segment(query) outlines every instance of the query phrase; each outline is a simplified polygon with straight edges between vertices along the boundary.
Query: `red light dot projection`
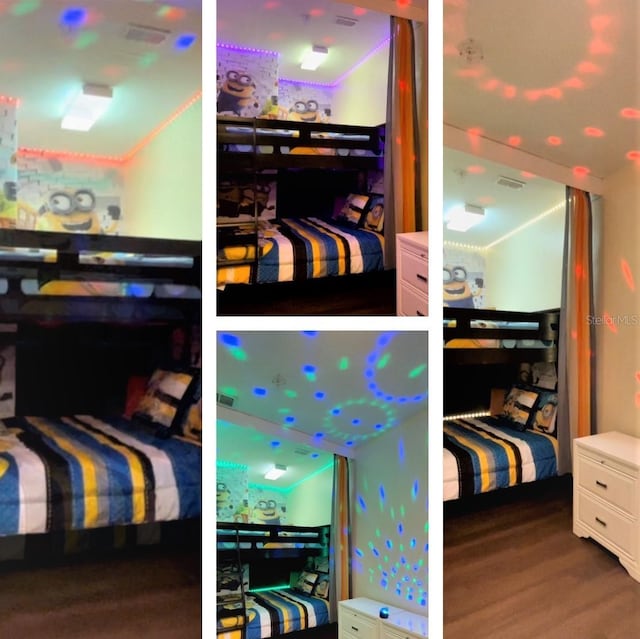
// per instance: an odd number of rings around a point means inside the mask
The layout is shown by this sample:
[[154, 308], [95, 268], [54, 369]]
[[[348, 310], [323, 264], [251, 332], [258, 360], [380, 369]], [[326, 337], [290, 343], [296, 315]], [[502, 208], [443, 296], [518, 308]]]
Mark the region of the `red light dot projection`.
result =
[[635, 291], [635, 284], [632, 271], [630, 266], [628, 262], [623, 258], [622, 258], [620, 263], [623, 276], [625, 280], [627, 286], [632, 292]]
[[577, 338], [577, 331], [574, 329], [572, 329], [570, 333], [570, 335], [571, 339], [576, 340]]
[[264, 8], [268, 10], [272, 10], [276, 9], [281, 6], [280, 2], [275, 0], [271, 0], [264, 3]]
[[536, 177], [536, 175], [528, 171], [521, 171], [520, 175], [525, 178], [530, 179], [532, 179]]
[[585, 278], [585, 272], [584, 267], [583, 265], [578, 263], [575, 267], [575, 274], [576, 280], [580, 280]]
[[367, 12], [367, 10], [361, 7], [354, 7], [353, 12], [354, 15], [357, 16], [361, 16], [366, 14]]
[[480, 196], [480, 197], [476, 199], [478, 200], [479, 204], [487, 206], [495, 203], [495, 198], [491, 196]]
[[640, 119], [640, 110], [629, 107], [621, 109], [620, 113], [621, 117], [628, 119]]
[[639, 161], [640, 159], [640, 151], [638, 150], [633, 150], [628, 152], [627, 151], [626, 158], [633, 161]]
[[486, 168], [480, 165], [471, 165], [466, 168], [466, 172], [472, 174], [482, 174], [486, 172]]
[[584, 134], [589, 137], [603, 137], [605, 134], [603, 130], [595, 127], [585, 127], [583, 130]]
[[507, 99], [512, 99], [516, 97], [517, 95], [517, 89], [515, 86], [511, 85], [506, 85], [505, 87], [504, 85], [502, 92], [503, 96]]
[[583, 177], [587, 175], [591, 172], [589, 168], [588, 167], [580, 166], [576, 166], [572, 169], [573, 173], [576, 177]]
[[513, 135], [507, 139], [507, 143], [511, 146], [517, 147], [521, 145], [522, 141], [522, 140], [521, 136]]
[[557, 136], [548, 136], [546, 140], [549, 145], [554, 146], [560, 146], [563, 142], [561, 137]]
[[310, 10], [309, 15], [312, 17], [319, 17], [323, 15], [324, 15], [325, 11], [319, 8], [315, 8]]

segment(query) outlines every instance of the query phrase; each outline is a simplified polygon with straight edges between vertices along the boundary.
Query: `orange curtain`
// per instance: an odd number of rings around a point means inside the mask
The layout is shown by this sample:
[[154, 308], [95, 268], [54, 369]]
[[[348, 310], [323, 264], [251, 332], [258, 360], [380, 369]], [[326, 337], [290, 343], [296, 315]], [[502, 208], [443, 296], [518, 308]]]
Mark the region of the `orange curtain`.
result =
[[[396, 233], [426, 230], [426, 202], [422, 192], [423, 178], [421, 164], [421, 150], [426, 146], [421, 142], [420, 117], [426, 122], [426, 115], [418, 112], [418, 101], [421, 87], [418, 81], [417, 59], [421, 52], [420, 47], [416, 47], [415, 26], [409, 19], [391, 17], [391, 24], [385, 153], [385, 199], [387, 203], [385, 214], [385, 240], [386, 266], [390, 268], [395, 266], [394, 238]], [[426, 78], [420, 78], [420, 82], [426, 82]]]
[[337, 605], [339, 601], [351, 598], [352, 589], [351, 574], [351, 522], [350, 518], [351, 506], [351, 490], [350, 463], [349, 459], [339, 455], [334, 455], [333, 498], [331, 529], [330, 560], [331, 573], [330, 596], [330, 613], [331, 621], [337, 621]]
[[559, 382], [558, 386], [559, 402], [558, 406], [560, 457], [559, 472], [571, 472], [571, 448], [573, 438], [591, 435], [594, 431], [595, 405], [595, 367], [594, 322], [589, 320], [594, 315], [593, 292], [593, 229], [591, 199], [589, 193], [567, 186], [566, 191], [566, 216], [561, 317], [559, 341]]

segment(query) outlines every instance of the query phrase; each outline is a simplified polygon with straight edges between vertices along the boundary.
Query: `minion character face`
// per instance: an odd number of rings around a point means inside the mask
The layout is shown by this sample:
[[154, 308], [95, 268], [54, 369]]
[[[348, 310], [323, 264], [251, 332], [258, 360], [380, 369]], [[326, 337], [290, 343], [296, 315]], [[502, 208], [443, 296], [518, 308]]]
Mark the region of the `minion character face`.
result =
[[226, 74], [225, 79], [219, 91], [217, 109], [219, 113], [229, 111], [239, 115], [244, 107], [253, 105], [256, 109], [259, 105], [254, 99], [254, 94], [256, 87], [251, 76], [247, 74], [234, 70], [229, 70]]
[[473, 298], [471, 289], [467, 280], [467, 272], [465, 268], [461, 266], [445, 266], [443, 269], [443, 291], [444, 305], [451, 307], [460, 307], [473, 308]]
[[318, 103], [316, 100], [300, 101], [295, 102], [294, 106], [290, 110], [289, 120], [308, 122], [320, 122], [320, 112]]
[[277, 512], [277, 505], [275, 500], [271, 499], [272, 500], [261, 500], [257, 502], [254, 509], [253, 518], [256, 523], [267, 524], [280, 524], [280, 518]]
[[216, 492], [216, 509], [217, 513], [220, 513], [226, 509], [232, 509], [233, 507], [230, 501], [231, 492], [227, 487], [226, 483], [222, 482], [218, 482]]
[[40, 210], [37, 225], [37, 230], [44, 230], [66, 232], [100, 233], [101, 229], [101, 221], [98, 214], [95, 210], [96, 198], [92, 191], [85, 189], [79, 189], [73, 193], [62, 191], [53, 192], [46, 203]]
[[554, 420], [557, 406], [556, 402], [551, 400], [544, 404], [535, 414], [534, 429], [541, 430], [546, 433], [552, 433], [555, 428]]

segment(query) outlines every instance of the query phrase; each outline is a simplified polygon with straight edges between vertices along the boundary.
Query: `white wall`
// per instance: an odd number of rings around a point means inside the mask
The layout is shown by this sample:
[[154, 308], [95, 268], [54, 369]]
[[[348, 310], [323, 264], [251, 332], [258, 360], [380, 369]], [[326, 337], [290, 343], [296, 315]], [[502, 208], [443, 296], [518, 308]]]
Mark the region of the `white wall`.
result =
[[[427, 492], [427, 411], [423, 410], [408, 421], [359, 446], [354, 464], [354, 510], [352, 526], [353, 536], [353, 597], [368, 597], [389, 605], [427, 615]], [[382, 486], [384, 498], [379, 493]], [[412, 591], [413, 601], [408, 598]]]
[[127, 212], [121, 230], [122, 235], [178, 239], [198, 240], [202, 239], [202, 159], [201, 155], [202, 135], [202, 101], [198, 100], [163, 130], [131, 159], [125, 167], [125, 185], [123, 210]]
[[562, 268], [565, 210], [561, 209], [552, 213], [488, 250], [485, 254], [486, 264], [486, 307], [517, 311], [533, 311], [559, 307], [561, 302]]
[[334, 123], [369, 126], [375, 126], [386, 122], [386, 106], [389, 46], [385, 45], [348, 76], [335, 91], [331, 119]]
[[[632, 164], [605, 180], [604, 199], [604, 222], [602, 226], [602, 241], [600, 249], [600, 284], [597, 294], [596, 318], [602, 319], [605, 312], [617, 321], [609, 327], [602, 324], [596, 326], [596, 362], [597, 428], [598, 432], [617, 430], [640, 437], [640, 406], [636, 399], [640, 390], [640, 330], [640, 298], [638, 292], [640, 285], [640, 215], [640, 166]], [[633, 288], [628, 285], [623, 273], [623, 260], [627, 263], [633, 278]]]
[[292, 489], [288, 494], [288, 499], [287, 503], [288, 515], [287, 519], [290, 524], [302, 526], [314, 526], [327, 525], [331, 523], [331, 513], [333, 497], [333, 467], [329, 466], [321, 472], [305, 480]]

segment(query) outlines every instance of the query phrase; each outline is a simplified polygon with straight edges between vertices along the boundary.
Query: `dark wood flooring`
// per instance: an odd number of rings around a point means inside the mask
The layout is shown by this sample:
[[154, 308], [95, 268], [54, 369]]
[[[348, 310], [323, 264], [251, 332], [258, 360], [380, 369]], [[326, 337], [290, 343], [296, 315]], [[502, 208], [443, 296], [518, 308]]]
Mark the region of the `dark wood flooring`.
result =
[[321, 278], [300, 283], [292, 282], [252, 285], [229, 285], [222, 291], [217, 291], [217, 315], [222, 316], [248, 316], [263, 315], [294, 316], [302, 315], [355, 316], [379, 316], [396, 315], [396, 305], [395, 270], [350, 276]]
[[0, 565], [0, 637], [63, 639], [131, 639], [143, 637], [158, 639], [199, 639], [201, 635], [201, 570], [200, 553], [157, 546], [113, 553], [96, 557], [87, 557], [39, 566], [22, 564]]
[[570, 476], [483, 496], [463, 503], [445, 503], [444, 515], [443, 598], [444, 613], [443, 626], [445, 639], [627, 639], [640, 636], [640, 584], [632, 579], [613, 555], [591, 540], [578, 538], [572, 534], [572, 505]]

